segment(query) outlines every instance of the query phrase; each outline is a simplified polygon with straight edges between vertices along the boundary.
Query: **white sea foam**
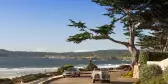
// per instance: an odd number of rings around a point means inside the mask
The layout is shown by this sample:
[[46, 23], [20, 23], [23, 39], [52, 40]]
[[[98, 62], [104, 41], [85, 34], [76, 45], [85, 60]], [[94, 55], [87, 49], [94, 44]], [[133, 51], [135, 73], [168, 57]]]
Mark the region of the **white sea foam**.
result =
[[10, 78], [17, 77], [30, 74], [35, 74], [49, 72], [53, 72], [57, 70], [57, 67], [53, 67], [51, 68], [0, 68], [0, 78]]
[[[17, 77], [30, 74], [36, 74], [41, 73], [52, 72], [56, 71], [58, 67], [53, 67], [39, 68], [28, 68], [24, 67], [26, 68], [0, 68], [0, 78], [10, 78]], [[97, 66], [100, 68], [115, 68], [121, 66], [119, 65], [124, 65], [122, 64], [98, 64]], [[87, 65], [81, 64], [74, 67], [79, 68], [85, 68], [86, 66]]]

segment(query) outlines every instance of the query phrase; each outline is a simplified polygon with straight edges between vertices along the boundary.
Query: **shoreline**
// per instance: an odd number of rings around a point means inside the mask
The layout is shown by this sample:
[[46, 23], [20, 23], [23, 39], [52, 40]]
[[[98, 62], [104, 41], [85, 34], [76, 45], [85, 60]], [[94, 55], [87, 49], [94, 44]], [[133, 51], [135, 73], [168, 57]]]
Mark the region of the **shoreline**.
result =
[[[28, 68], [24, 67], [22, 68], [0, 68], [0, 78], [11, 78], [9, 79], [22, 76], [32, 74], [46, 73], [51, 72], [56, 72], [57, 68], [60, 68], [58, 67], [50, 67], [36, 68], [31, 67], [33, 68], [26, 67]], [[107, 68], [111, 69], [112, 68], [116, 68], [123, 65], [131, 65], [129, 64], [106, 64], [102, 65], [98, 65], [98, 68]], [[73, 66], [76, 68], [82, 69], [86, 67], [86, 65], [82, 66]]]

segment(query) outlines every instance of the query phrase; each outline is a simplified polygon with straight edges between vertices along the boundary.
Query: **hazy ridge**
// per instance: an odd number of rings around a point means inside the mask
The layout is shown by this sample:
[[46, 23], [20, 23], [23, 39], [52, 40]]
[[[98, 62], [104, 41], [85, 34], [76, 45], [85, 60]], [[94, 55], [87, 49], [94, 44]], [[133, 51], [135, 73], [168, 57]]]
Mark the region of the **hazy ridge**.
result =
[[84, 57], [97, 57], [101, 58], [114, 57], [120, 58], [121, 57], [127, 57], [131, 55], [129, 53], [128, 50], [100, 50], [96, 51], [80, 52], [67, 52], [63, 53], [49, 52], [35, 52], [19, 51], [11, 51], [3, 49], [0, 49], [0, 57], [78, 57], [76, 58]]

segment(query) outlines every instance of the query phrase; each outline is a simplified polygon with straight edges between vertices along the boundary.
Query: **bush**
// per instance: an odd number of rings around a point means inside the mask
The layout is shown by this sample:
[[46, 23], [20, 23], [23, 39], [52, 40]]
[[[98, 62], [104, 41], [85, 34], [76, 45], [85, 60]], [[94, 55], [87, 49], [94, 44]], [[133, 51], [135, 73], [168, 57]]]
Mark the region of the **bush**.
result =
[[59, 67], [56, 72], [59, 74], [62, 74], [64, 71], [64, 67]]
[[[141, 63], [141, 59], [147, 60], [147, 61], [161, 61], [165, 59], [168, 58], [168, 53], [167, 52], [142, 52], [140, 53], [140, 57], [139, 57], [139, 63]], [[142, 63], [144, 63], [143, 60], [142, 60]], [[143, 58], [143, 56], [145, 56], [145, 58]], [[142, 57], [142, 58], [141, 58]]]
[[139, 80], [133, 83], [134, 84], [166, 84], [161, 75], [159, 76], [153, 77], [149, 79], [146, 80], [146, 82], [141, 82], [141, 80]]
[[131, 66], [129, 65], [121, 65], [115, 69], [119, 70], [131, 70]]
[[42, 78], [52, 76], [52, 75], [43, 74], [39, 73], [41, 74], [32, 74], [19, 77], [13, 78], [13, 80], [12, 78], [13, 82], [17, 83], [23, 81], [24, 83], [36, 80]]
[[150, 79], [149, 80], [147, 83], [148, 84], [166, 84], [163, 78], [161, 77], [163, 76], [156, 76], [158, 77], [153, 77]]
[[140, 65], [147, 64], [148, 57], [148, 53], [146, 52], [141, 52], [139, 58], [138, 62], [139, 62]]
[[141, 81], [139, 80], [133, 83], [134, 84], [141, 84]]
[[86, 69], [80, 68], [78, 69], [81, 71], [86, 71]]
[[69, 64], [64, 64], [64, 65], [58, 68], [57, 71], [58, 74], [62, 74], [64, 71], [65, 70], [69, 68], [74, 67], [73, 65]]
[[75, 67], [73, 65], [69, 64], [64, 64], [64, 66], [63, 66], [65, 70], [69, 68]]
[[168, 58], [168, 53], [158, 52], [148, 52], [148, 61], [160, 61], [165, 59]]
[[89, 60], [89, 64], [87, 65], [85, 70], [90, 71], [95, 70], [93, 69], [98, 69], [98, 68], [94, 63], [93, 65], [92, 60]]
[[133, 76], [133, 71], [131, 71], [133, 70], [129, 71], [121, 75], [121, 77], [132, 78]]
[[0, 84], [14, 84], [14, 82], [10, 79], [6, 78], [4, 79], [0, 79]]
[[163, 78], [166, 83], [168, 83], [168, 67], [166, 67], [163, 73]]
[[140, 79], [144, 84], [147, 83], [147, 82], [150, 78], [157, 77], [157, 76], [162, 74], [162, 70], [160, 66], [158, 65], [155, 64], [151, 65], [147, 66], [149, 65], [145, 65], [141, 66], [140, 71]]

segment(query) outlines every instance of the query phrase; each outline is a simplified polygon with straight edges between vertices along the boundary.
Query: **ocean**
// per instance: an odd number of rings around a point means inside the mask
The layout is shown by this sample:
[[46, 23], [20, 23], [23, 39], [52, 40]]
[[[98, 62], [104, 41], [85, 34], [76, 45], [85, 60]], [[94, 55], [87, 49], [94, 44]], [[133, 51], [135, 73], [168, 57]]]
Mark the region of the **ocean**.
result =
[[[57, 68], [65, 64], [71, 64], [75, 66], [77, 68], [81, 68], [86, 67], [87, 64], [89, 60], [87, 59], [60, 59], [38, 58], [21, 57], [1, 57], [0, 60], [0, 78], [11, 78], [25, 75], [32, 74], [43, 73], [48, 72], [52, 72], [57, 70]], [[92, 61], [94, 62], [92, 63], [96, 64], [99, 68], [108, 68], [117, 67], [123, 64], [130, 64], [130, 61], [114, 60], [104, 60], [96, 59]]]

